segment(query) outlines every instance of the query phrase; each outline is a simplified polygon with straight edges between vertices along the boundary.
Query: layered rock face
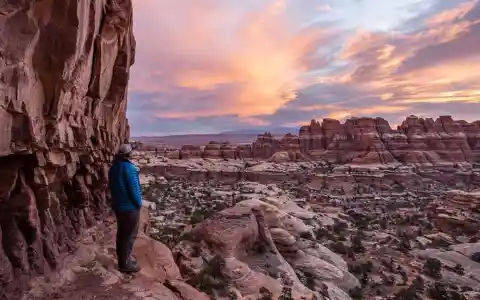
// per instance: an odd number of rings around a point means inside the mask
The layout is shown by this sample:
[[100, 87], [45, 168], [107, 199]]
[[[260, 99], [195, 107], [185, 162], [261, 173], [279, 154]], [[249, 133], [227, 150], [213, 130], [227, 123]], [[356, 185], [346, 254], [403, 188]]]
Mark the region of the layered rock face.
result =
[[[396, 130], [392, 129], [387, 121], [381, 118], [354, 118], [346, 120], [343, 124], [337, 120], [331, 119], [325, 119], [320, 123], [313, 119], [310, 125], [301, 127], [298, 136], [287, 134], [281, 140], [277, 139], [270, 133], [259, 134], [257, 140], [250, 145], [237, 146], [236, 151], [242, 154], [235, 158], [269, 159], [275, 162], [316, 160], [336, 164], [385, 164], [398, 163], [409, 164], [413, 163], [428, 164], [460, 163], [464, 162], [480, 164], [480, 121], [469, 123], [465, 121], [455, 121], [449, 116], [442, 116], [434, 120], [430, 118], [425, 119], [410, 115]], [[223, 157], [220, 149], [213, 149], [214, 143], [210, 143], [203, 152], [199, 147], [194, 151], [185, 145], [180, 152], [185, 152], [180, 158], [190, 158], [194, 157], [213, 158]]]
[[301, 151], [314, 159], [322, 159], [332, 163], [352, 163], [357, 164], [380, 163], [429, 163], [433, 164], [466, 162], [479, 163], [478, 151], [480, 136], [480, 129], [478, 122], [470, 123], [463, 121], [455, 121], [449, 116], [443, 116], [434, 120], [430, 118], [426, 119], [410, 116], [396, 130], [392, 130], [388, 122], [381, 118], [361, 118], [349, 119], [343, 124], [335, 120], [326, 119], [320, 124], [313, 120], [311, 124], [300, 129], [299, 135]]
[[0, 251], [0, 290], [7, 291], [24, 278], [57, 268], [62, 253], [73, 248], [73, 242], [83, 229], [94, 223], [96, 215], [105, 211], [107, 170], [111, 155], [118, 145], [128, 138], [128, 124], [125, 116], [127, 83], [129, 78], [129, 68], [133, 64], [135, 43], [132, 32], [132, 1], [96, 0], [75, 1], [71, 0], [27, 1], [8, 1], [0, 6], [0, 141], [0, 234], [2, 244]]
[[262, 134], [258, 135], [257, 140], [253, 142], [252, 147], [252, 156], [255, 157], [268, 158], [272, 156], [280, 147], [280, 145], [279, 141], [274, 138], [271, 133], [264, 133], [266, 134]]
[[454, 233], [465, 233], [463, 232], [476, 233], [480, 231], [480, 221], [477, 216], [480, 212], [480, 192], [467, 192], [459, 190], [450, 190], [445, 197], [429, 204], [428, 210], [429, 209], [432, 219], [436, 224], [437, 227], [442, 229], [443, 232]]

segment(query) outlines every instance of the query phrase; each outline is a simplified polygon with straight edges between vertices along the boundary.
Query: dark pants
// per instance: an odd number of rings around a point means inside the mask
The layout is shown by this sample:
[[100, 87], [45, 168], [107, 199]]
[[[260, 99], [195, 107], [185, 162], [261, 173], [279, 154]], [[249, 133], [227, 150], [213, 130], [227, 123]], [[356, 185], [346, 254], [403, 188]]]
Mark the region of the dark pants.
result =
[[115, 212], [117, 221], [116, 249], [117, 256], [118, 262], [119, 267], [126, 267], [130, 259], [133, 248], [134, 243], [137, 236], [138, 228], [139, 226], [140, 210], [135, 211]]

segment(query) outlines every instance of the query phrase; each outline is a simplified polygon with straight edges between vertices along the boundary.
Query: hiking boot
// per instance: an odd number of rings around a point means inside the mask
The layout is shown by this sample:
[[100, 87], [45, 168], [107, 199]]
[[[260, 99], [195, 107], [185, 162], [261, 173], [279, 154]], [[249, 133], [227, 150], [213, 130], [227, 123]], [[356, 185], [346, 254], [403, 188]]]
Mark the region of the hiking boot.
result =
[[137, 262], [137, 261], [132, 259], [130, 263], [131, 265], [132, 266], [136, 268], [136, 267], [140, 268], [140, 267]]
[[130, 263], [133, 265], [137, 266], [138, 264], [136, 259], [132, 257], [130, 259]]
[[126, 274], [130, 274], [139, 272], [142, 269], [135, 263], [130, 262], [125, 266], [121, 266], [119, 267], [119, 271]]

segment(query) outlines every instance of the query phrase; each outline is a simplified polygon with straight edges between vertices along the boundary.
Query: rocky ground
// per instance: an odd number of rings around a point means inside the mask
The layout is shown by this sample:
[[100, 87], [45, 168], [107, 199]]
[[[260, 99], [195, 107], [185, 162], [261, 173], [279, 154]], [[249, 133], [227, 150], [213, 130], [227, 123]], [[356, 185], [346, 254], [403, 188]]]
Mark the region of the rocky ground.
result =
[[[150, 235], [172, 248], [178, 264], [192, 285], [218, 298], [223, 294], [251, 295], [254, 289], [266, 288], [277, 298], [282, 288], [272, 283], [258, 286], [262, 281], [256, 276], [265, 275], [273, 279], [289, 274], [294, 299], [312, 296], [302, 288], [336, 299], [480, 299], [480, 245], [479, 240], [480, 216], [479, 170], [467, 165], [355, 166], [323, 167], [306, 163], [296, 165], [238, 161], [198, 160], [177, 161], [143, 156], [137, 160], [141, 167], [148, 160], [149, 169], [141, 168], [145, 197], [152, 202]], [[208, 280], [212, 287], [198, 282], [199, 278], [213, 272], [204, 265], [215, 258], [215, 253], [231, 258], [246, 269], [244, 276], [251, 277], [248, 290], [239, 290], [238, 283], [224, 274]], [[241, 215], [248, 211], [260, 211], [273, 244], [253, 238], [254, 233], [240, 233], [251, 221], [229, 221], [229, 215]], [[259, 182], [245, 181], [246, 173], [254, 173]], [[273, 264], [268, 253], [278, 256]], [[244, 234], [251, 238], [235, 237]], [[267, 184], [269, 178], [276, 183]], [[222, 235], [221, 230], [229, 232]]]
[[124, 276], [115, 270], [114, 239], [114, 221], [111, 217], [84, 235], [78, 250], [55, 277], [39, 278], [32, 282], [32, 290], [22, 299], [253, 299], [325, 299], [334, 300], [367, 299], [480, 299], [480, 172], [471, 165], [376, 165], [362, 166], [350, 165], [334, 166], [310, 162], [294, 163], [277, 163], [261, 161], [199, 159], [173, 160], [143, 152], [134, 159], [139, 167], [146, 209], [142, 217], [142, 233], [135, 247], [135, 254], [143, 270], [135, 277]]

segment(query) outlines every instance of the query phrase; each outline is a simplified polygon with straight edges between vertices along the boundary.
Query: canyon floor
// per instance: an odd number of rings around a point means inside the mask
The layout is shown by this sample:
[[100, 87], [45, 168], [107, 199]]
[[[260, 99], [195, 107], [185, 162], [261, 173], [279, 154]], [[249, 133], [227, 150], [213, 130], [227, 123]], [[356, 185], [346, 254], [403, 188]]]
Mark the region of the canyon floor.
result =
[[111, 217], [84, 234], [77, 252], [66, 259], [62, 270], [53, 277], [38, 278], [32, 282], [31, 291], [22, 299], [285, 299], [328, 299], [332, 300], [357, 299], [480, 299], [480, 169], [468, 164], [420, 165], [322, 165], [310, 162], [294, 163], [273, 163], [258, 161], [203, 159], [174, 160], [148, 153], [140, 153], [134, 159], [140, 170], [145, 205], [140, 235], [135, 247], [135, 255], [143, 269], [137, 276], [124, 276], [115, 270], [114, 242], [115, 224]]

